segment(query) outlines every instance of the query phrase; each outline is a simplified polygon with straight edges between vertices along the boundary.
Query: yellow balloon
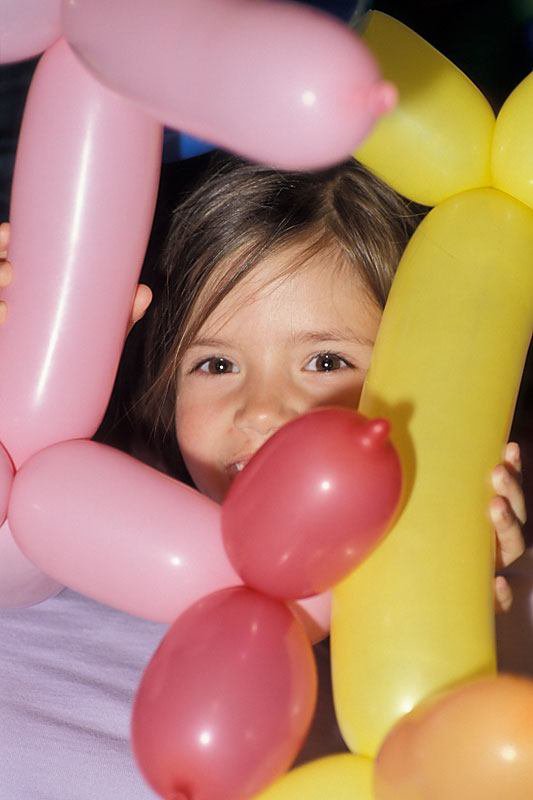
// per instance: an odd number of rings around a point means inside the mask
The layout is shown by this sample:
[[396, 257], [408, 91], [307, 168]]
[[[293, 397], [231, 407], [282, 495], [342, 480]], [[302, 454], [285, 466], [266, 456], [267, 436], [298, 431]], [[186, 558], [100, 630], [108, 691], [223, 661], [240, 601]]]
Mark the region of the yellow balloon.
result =
[[328, 800], [373, 800], [373, 764], [371, 760], [349, 754], [340, 754], [319, 759], [298, 768], [288, 773], [257, 796], [254, 800]]
[[494, 125], [494, 116], [489, 104], [480, 91], [456, 66], [415, 33], [398, 21], [380, 12], [371, 12], [363, 37], [379, 62], [384, 77], [395, 83], [399, 90], [399, 104], [393, 112], [380, 120], [372, 133], [355, 154], [357, 158], [403, 195], [424, 204], [435, 205], [450, 196], [467, 189], [490, 185], [490, 151]]
[[378, 549], [334, 591], [332, 633], [333, 681], [337, 716], [344, 738], [352, 751], [373, 757], [393, 724], [427, 696], [468, 679], [495, 671], [493, 627], [493, 534], [486, 510], [492, 492], [488, 475], [499, 459], [508, 432], [533, 323], [533, 210], [493, 188], [470, 190], [446, 201], [430, 213], [412, 238], [400, 265], [384, 315], [360, 407], [365, 415], [389, 417], [406, 474], [405, 506], [393, 530]]
[[520, 83], [508, 98], [499, 113], [495, 128], [492, 153], [493, 185], [533, 207], [533, 149], [532, 145], [533, 129], [533, 73]]

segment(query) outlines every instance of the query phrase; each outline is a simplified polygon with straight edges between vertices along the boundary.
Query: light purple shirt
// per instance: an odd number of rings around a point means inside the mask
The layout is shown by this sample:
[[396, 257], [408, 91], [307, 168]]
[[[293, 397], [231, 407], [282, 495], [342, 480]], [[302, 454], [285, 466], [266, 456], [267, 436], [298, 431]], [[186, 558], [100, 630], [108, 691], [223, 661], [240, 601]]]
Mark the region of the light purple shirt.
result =
[[0, 610], [0, 800], [153, 800], [156, 796], [143, 781], [131, 755], [129, 736], [131, 705], [143, 670], [169, 626], [145, 621], [107, 607], [67, 589], [57, 596], [31, 608], [14, 610]]

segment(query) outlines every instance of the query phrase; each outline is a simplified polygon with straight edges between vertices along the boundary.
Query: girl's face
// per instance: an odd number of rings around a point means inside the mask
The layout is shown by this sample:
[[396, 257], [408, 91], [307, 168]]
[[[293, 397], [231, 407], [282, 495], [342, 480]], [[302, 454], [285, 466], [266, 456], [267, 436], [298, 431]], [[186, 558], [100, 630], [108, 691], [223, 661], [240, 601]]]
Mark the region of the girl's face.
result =
[[288, 276], [281, 274], [300, 253], [302, 248], [292, 247], [264, 260], [225, 297], [203, 326], [185, 353], [179, 370], [175, 422], [177, 439], [184, 461], [197, 488], [215, 501], [222, 501], [233, 479], [262, 444], [286, 422], [317, 406], [332, 405], [357, 408], [382, 312], [369, 298], [358, 278], [347, 266], [334, 267], [322, 253], [314, 256]]

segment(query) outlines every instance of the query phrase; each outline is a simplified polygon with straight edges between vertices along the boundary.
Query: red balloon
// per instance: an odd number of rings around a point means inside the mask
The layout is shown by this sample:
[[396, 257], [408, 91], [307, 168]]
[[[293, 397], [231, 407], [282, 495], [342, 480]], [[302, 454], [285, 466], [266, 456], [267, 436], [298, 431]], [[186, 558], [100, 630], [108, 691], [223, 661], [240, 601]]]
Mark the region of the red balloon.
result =
[[322, 408], [296, 418], [282, 428], [264, 444], [234, 481], [223, 504], [222, 524], [225, 547], [233, 566], [247, 585], [277, 598], [292, 599], [307, 597], [331, 587], [350, 572], [369, 552], [386, 531], [397, 507], [401, 491], [401, 469], [398, 456], [388, 439], [389, 422], [380, 419], [370, 420], [348, 409]]
[[245, 800], [286, 771], [298, 752], [306, 734], [314, 711], [317, 683], [315, 663], [311, 647], [303, 628], [285, 605], [244, 587], [236, 587], [211, 594], [192, 606], [177, 619], [163, 640], [144, 673], [134, 705], [132, 723], [132, 738], [135, 755], [145, 778], [157, 793], [168, 800]]

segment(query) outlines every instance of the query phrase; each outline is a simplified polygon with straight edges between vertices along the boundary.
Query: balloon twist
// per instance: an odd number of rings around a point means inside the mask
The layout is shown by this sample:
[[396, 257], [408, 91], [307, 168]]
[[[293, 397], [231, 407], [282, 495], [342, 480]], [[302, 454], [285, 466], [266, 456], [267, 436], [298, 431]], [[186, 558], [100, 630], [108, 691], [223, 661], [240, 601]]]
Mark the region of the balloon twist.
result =
[[[533, 169], [529, 140], [533, 93], [529, 78], [508, 99], [496, 122], [486, 101], [457, 69], [411, 32], [384, 15], [373, 14], [366, 35], [386, 76], [400, 86], [400, 110], [382, 123], [357, 156], [403, 194], [424, 203], [439, 204], [420, 227], [402, 261], [386, 312], [361, 407], [364, 413], [392, 418], [395, 441], [407, 472], [404, 511], [388, 541], [334, 593], [333, 662], [337, 715], [347, 743], [362, 756], [334, 757], [296, 770], [259, 795], [264, 800], [294, 796], [322, 797], [337, 785], [337, 797], [371, 798], [372, 759], [394, 722], [433, 692], [495, 670], [491, 586], [493, 564], [491, 533], [482, 518], [490, 490], [479, 480], [497, 460], [508, 429], [532, 322]], [[109, 396], [152, 215], [160, 156], [161, 127], [151, 116], [94, 82], [80, 66], [65, 43], [60, 41], [44, 58], [32, 88], [23, 127], [14, 184], [12, 258], [18, 270], [39, 264], [7, 292], [12, 316], [0, 338], [3, 381], [0, 397], [0, 438], [17, 467], [48, 444], [92, 435]], [[335, 113], [340, 94], [322, 108], [312, 90], [298, 88], [300, 123], [309, 131], [309, 114], [326, 108], [314, 154], [284, 153], [250, 149], [251, 132], [224, 119], [217, 138], [215, 118], [203, 129], [194, 121], [191, 132], [283, 166], [314, 166], [338, 158], [355, 134], [345, 126], [351, 112]], [[157, 108], [158, 119], [181, 124], [166, 96], [151, 98], [153, 84], [129, 86], [126, 75], [117, 73], [109, 41], [92, 41], [86, 52], [80, 32], [92, 30], [91, 2], [65, 3], [67, 32], [82, 60], [113, 86]], [[61, 587], [31, 564], [47, 558], [51, 543], [23, 543], [32, 563], [21, 555], [4, 525], [0, 538], [3, 604], [19, 605], [45, 598]], [[359, 97], [371, 120], [392, 102], [381, 89], [366, 95], [352, 86], [351, 98]], [[339, 52], [332, 37], [325, 53], [345, 53], [335, 68], [345, 77], [355, 73], [358, 59], [345, 38]], [[253, 21], [253, 9], [265, 21], [266, 3], [226, 2], [223, 10]], [[77, 552], [56, 575], [72, 586], [80, 566]], [[186, 23], [197, 27], [218, 5], [203, 1]], [[179, 555], [164, 542], [154, 575], [163, 561], [178, 570]], [[3, 459], [0, 500], [8, 494], [13, 470]], [[340, 120], [342, 129], [338, 154], [324, 144]], [[193, 501], [201, 529], [213, 511]], [[107, 3], [111, 18], [120, 21], [120, 2]], [[56, 445], [59, 452], [92, 445], [81, 442]], [[146, 21], [147, 3], [137, 0], [138, 18]], [[126, 556], [126, 541], [117, 536], [113, 546]], [[282, 28], [301, 22], [287, 11]], [[368, 130], [368, 116], [357, 128], [356, 140]], [[161, 1], [157, 10], [166, 20], [170, 5]], [[59, 186], [58, 197], [50, 203], [49, 186]], [[136, 52], [133, 39], [116, 49]], [[24, 540], [23, 525], [15, 522], [17, 540]], [[207, 540], [214, 529], [208, 522], [203, 529]], [[240, 75], [234, 64], [224, 77]], [[308, 36], [320, 35], [309, 21]], [[372, 66], [369, 83], [379, 85]], [[114, 592], [105, 584], [102, 599]], [[35, 457], [48, 459], [53, 448]], [[243, 124], [250, 119], [241, 105]], [[100, 242], [94, 255], [95, 230]]]

